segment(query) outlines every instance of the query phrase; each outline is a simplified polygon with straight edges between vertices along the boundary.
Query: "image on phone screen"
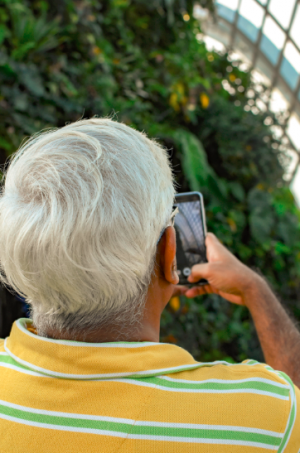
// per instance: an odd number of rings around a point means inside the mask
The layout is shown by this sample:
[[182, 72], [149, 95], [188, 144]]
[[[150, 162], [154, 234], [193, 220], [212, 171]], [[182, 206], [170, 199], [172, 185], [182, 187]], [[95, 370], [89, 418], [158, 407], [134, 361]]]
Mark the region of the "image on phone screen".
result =
[[[192, 285], [186, 280], [191, 273], [191, 269], [195, 264], [207, 262], [205, 242], [206, 231], [205, 224], [205, 216], [202, 198], [200, 193], [191, 193], [189, 194], [178, 194], [175, 198], [175, 205], [179, 211], [175, 217], [174, 225], [176, 233], [176, 243], [177, 249], [176, 253], [177, 265], [177, 270], [179, 277], [179, 284], [188, 285]], [[207, 284], [207, 280], [200, 280], [197, 284]]]

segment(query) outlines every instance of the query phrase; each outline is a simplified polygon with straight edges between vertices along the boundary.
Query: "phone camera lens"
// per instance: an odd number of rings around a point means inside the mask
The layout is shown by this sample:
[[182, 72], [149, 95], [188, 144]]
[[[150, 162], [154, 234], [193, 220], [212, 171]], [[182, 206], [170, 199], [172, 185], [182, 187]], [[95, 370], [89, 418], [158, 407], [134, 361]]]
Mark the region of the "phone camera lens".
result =
[[183, 270], [183, 272], [184, 276], [188, 277], [191, 273], [191, 269], [187, 267], [186, 266]]

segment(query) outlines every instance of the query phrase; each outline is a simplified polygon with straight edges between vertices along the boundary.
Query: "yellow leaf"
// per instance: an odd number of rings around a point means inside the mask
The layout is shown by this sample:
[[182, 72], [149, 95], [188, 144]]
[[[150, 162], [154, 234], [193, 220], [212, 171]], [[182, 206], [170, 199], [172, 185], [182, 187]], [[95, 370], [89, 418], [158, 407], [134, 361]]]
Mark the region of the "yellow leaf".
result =
[[174, 91], [177, 91], [179, 95], [184, 95], [185, 90], [184, 85], [183, 83], [179, 82], [174, 86]]
[[208, 54], [207, 57], [208, 61], [212, 62], [213, 60], [214, 62], [214, 56], [212, 54]]
[[228, 217], [227, 220], [228, 223], [232, 232], [236, 232], [237, 231], [237, 227], [235, 221], [233, 219]]
[[235, 75], [231, 73], [229, 76], [229, 80], [232, 82], [234, 82], [236, 80], [236, 76]]
[[180, 301], [179, 297], [174, 297], [170, 299], [170, 303], [169, 301], [171, 307], [174, 311], [178, 311], [180, 307]]
[[172, 93], [169, 100], [169, 104], [172, 106], [175, 111], [179, 111], [180, 109], [178, 102], [178, 95], [176, 93]]
[[103, 52], [102, 49], [101, 50], [98, 46], [94, 46], [92, 50], [92, 51], [94, 55], [98, 55], [102, 53]]
[[210, 100], [207, 94], [205, 93], [201, 93], [200, 96], [200, 102], [202, 106], [202, 108], [206, 109], [207, 108], [208, 108], [210, 101]]

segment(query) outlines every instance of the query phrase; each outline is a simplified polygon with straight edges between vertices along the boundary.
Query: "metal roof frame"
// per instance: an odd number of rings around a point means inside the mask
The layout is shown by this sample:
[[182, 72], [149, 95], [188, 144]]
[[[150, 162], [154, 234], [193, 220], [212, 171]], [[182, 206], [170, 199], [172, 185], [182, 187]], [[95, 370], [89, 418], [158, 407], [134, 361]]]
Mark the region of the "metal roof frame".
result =
[[[216, 7], [216, 18], [227, 24], [231, 29], [231, 33], [229, 39], [229, 46], [227, 46], [229, 51], [239, 50], [235, 45], [235, 39], [238, 34], [241, 34], [243, 38], [248, 44], [253, 51], [253, 56], [249, 70], [252, 71], [255, 67], [258, 57], [263, 59], [268, 65], [273, 67], [273, 76], [271, 82], [267, 105], [267, 111], [271, 112], [270, 106], [271, 94], [274, 88], [276, 88], [278, 82], [282, 83], [291, 96], [291, 100], [284, 123], [281, 126], [283, 134], [281, 139], [285, 138], [288, 143], [288, 147], [292, 149], [297, 155], [298, 160], [289, 180], [292, 181], [297, 169], [300, 159], [300, 149], [297, 148], [287, 134], [287, 128], [289, 119], [296, 108], [300, 112], [300, 101], [298, 97], [300, 90], [300, 75], [298, 75], [298, 80], [294, 91], [282, 76], [280, 72], [281, 65], [284, 57], [284, 53], [287, 43], [290, 41], [300, 53], [300, 48], [290, 35], [291, 29], [298, 5], [300, 5], [300, 0], [296, 0], [293, 9], [289, 25], [287, 29], [283, 27], [268, 9], [271, 0], [267, 0], [266, 4], [262, 5], [258, 0], [254, 0], [264, 11], [263, 21], [261, 26], [258, 31], [258, 35], [255, 44], [238, 27], [239, 14], [242, 0], [238, 0], [238, 5], [235, 13], [233, 22], [231, 22], [225, 18], [219, 15]], [[263, 29], [265, 21], [268, 16], [272, 18], [276, 24], [280, 27], [285, 36], [284, 43], [280, 51], [276, 65], [272, 65], [272, 64], [261, 49], [261, 43], [263, 35]]]

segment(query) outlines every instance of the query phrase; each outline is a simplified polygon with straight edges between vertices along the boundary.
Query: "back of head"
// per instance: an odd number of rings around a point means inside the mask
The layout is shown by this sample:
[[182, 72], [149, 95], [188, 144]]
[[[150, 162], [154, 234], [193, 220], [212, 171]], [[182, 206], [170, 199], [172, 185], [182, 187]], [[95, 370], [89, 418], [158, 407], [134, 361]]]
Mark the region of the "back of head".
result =
[[156, 245], [160, 232], [168, 223], [171, 213], [174, 196], [173, 178], [166, 151], [143, 134], [123, 124], [107, 119], [94, 118], [70, 124], [60, 129], [48, 131], [35, 135], [14, 154], [5, 176], [5, 183], [0, 199], [0, 280], [24, 297], [31, 307], [31, 316], [40, 335], [46, 335], [49, 328], [70, 333], [91, 331], [102, 326], [136, 325], [141, 317], [155, 261]]

